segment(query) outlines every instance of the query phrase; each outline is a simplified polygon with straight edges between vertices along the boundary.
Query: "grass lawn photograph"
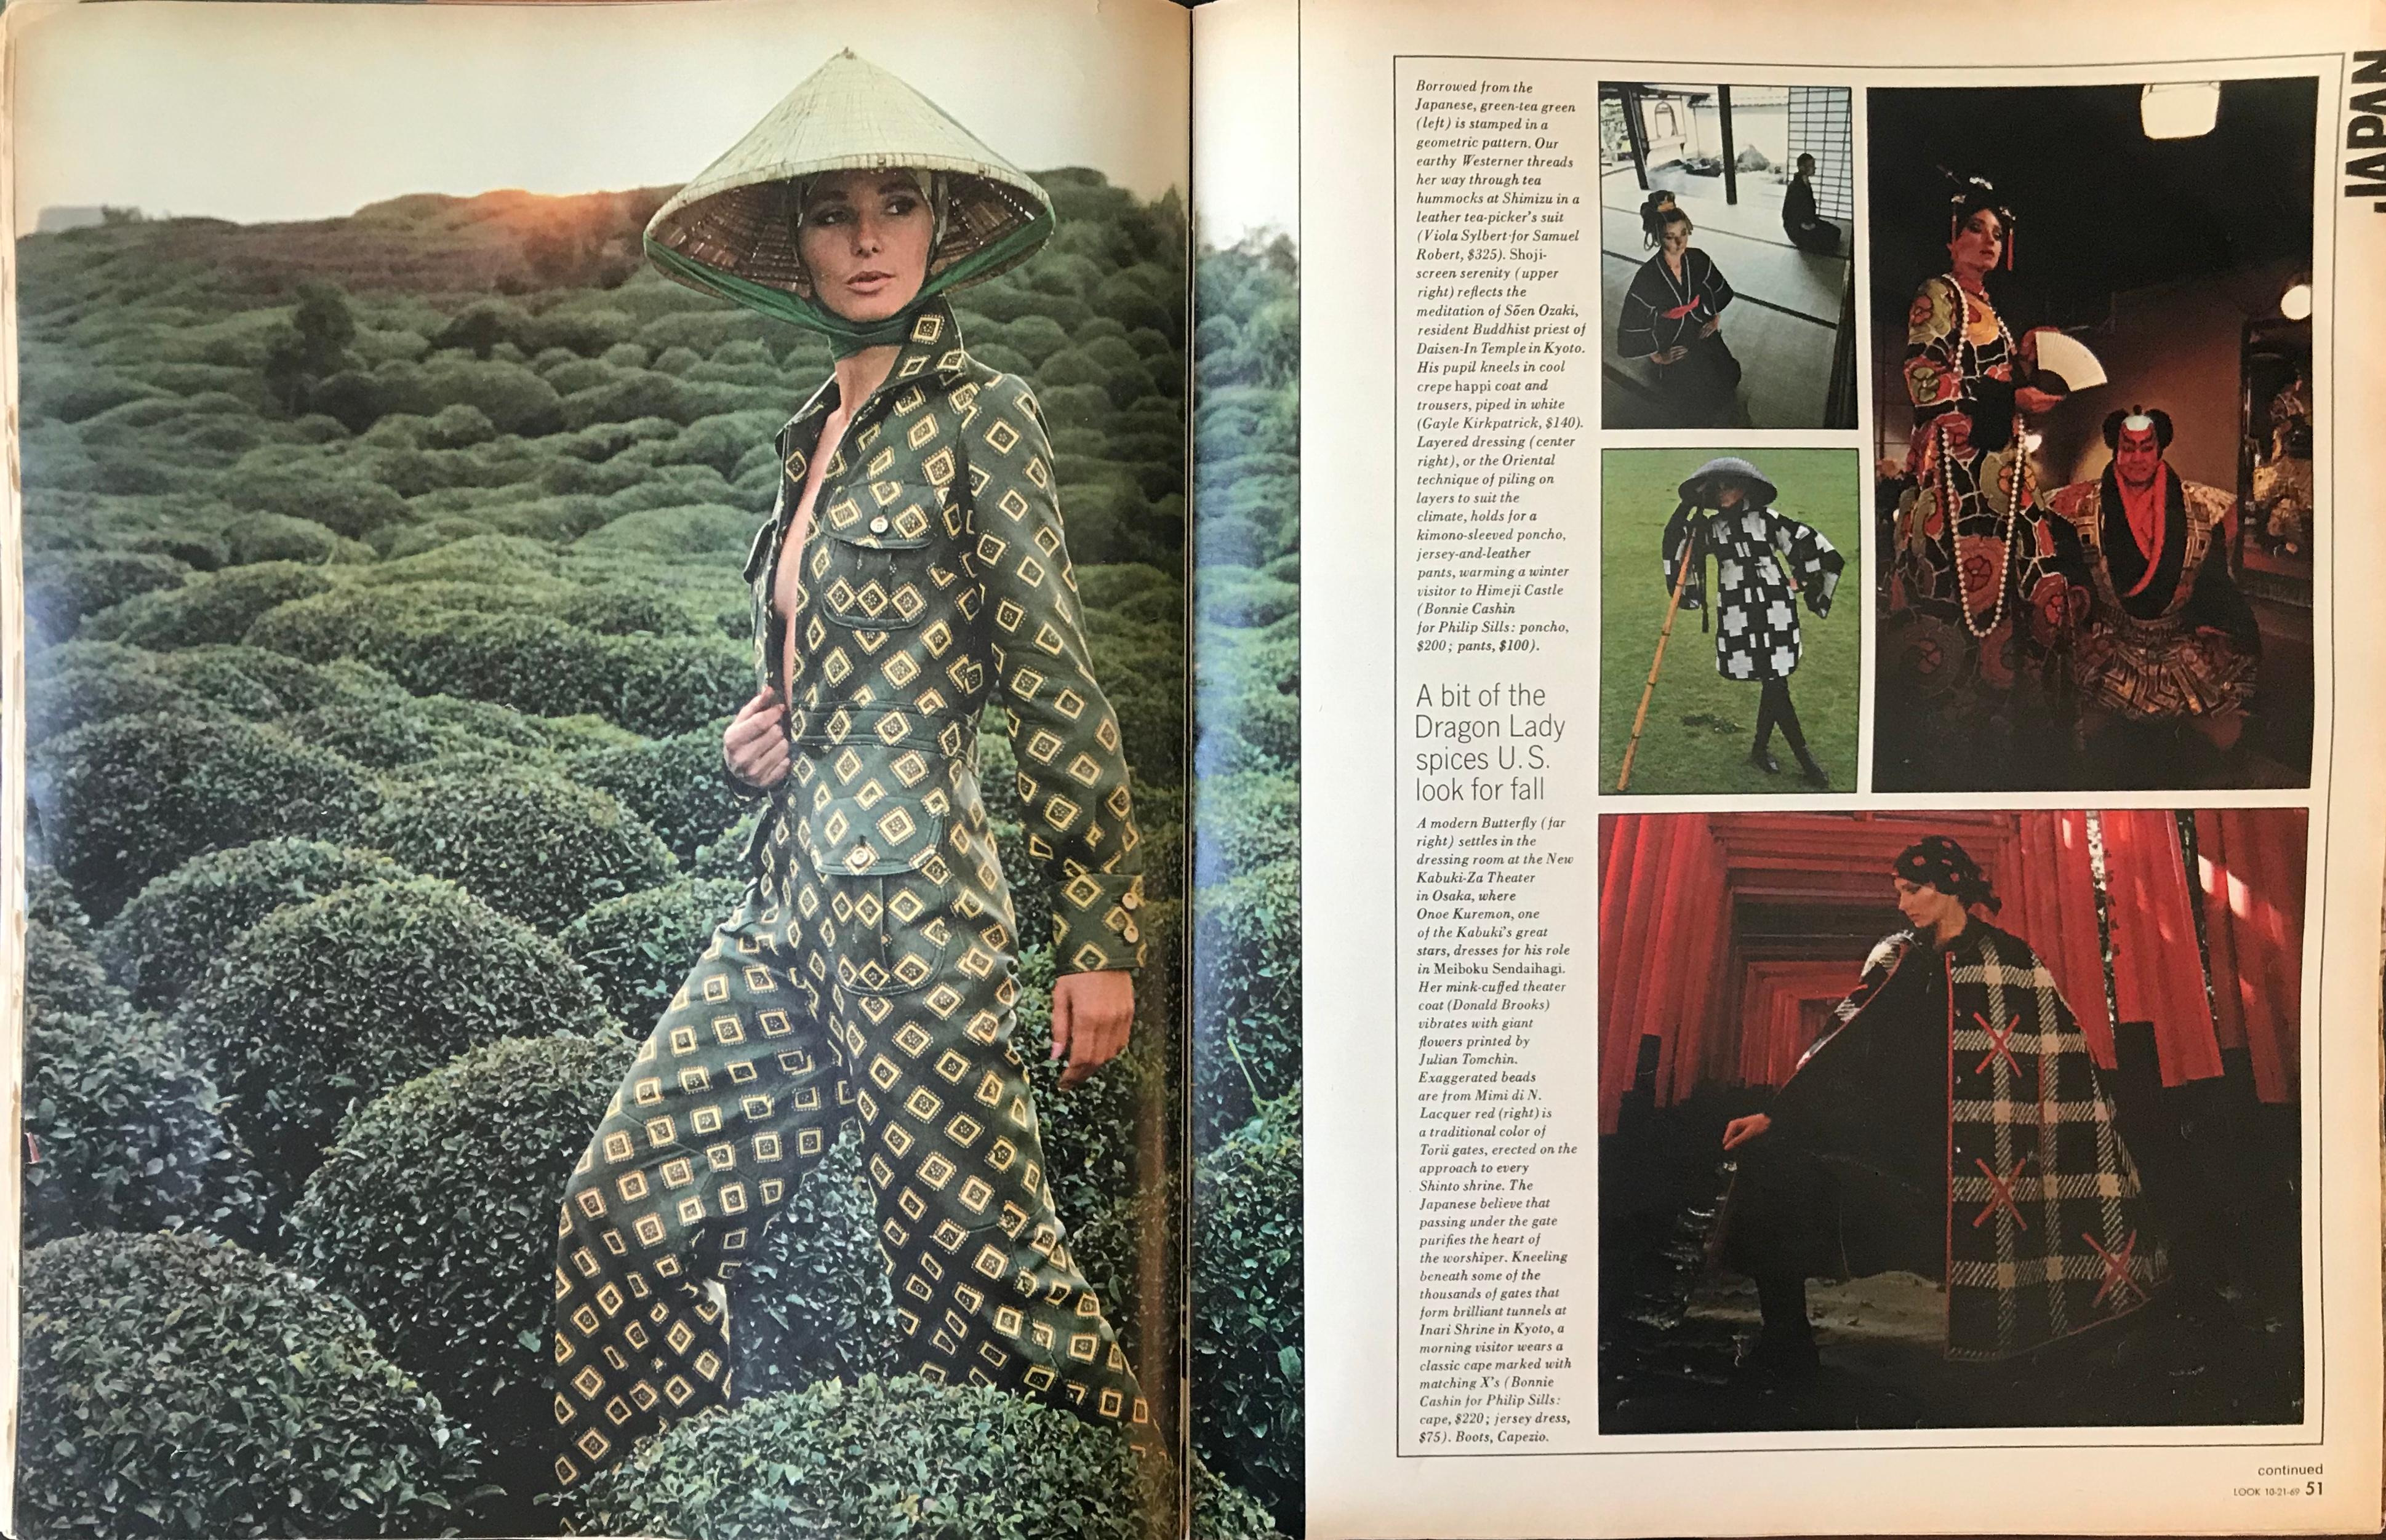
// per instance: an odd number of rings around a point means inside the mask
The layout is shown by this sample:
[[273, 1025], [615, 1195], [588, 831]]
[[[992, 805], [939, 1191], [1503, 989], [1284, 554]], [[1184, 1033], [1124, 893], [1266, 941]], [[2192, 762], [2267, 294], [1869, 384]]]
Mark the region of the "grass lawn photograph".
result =
[[[1854, 451], [1771, 448], [1740, 454], [1708, 447], [1608, 451], [1602, 464], [1601, 784], [1643, 795], [1794, 793], [1855, 789], [1862, 633], [1858, 585], [1862, 482]], [[1672, 630], [1651, 689], [1651, 667], [1672, 607]]]

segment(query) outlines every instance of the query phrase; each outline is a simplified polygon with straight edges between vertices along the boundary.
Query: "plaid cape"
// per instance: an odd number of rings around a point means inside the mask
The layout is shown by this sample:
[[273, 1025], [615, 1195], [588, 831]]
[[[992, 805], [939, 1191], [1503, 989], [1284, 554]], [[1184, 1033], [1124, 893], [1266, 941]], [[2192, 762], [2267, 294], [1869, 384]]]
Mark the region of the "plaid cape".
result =
[[1942, 955], [1910, 931], [1894, 934], [1875, 949], [1854, 991], [1837, 1008], [1835, 1028], [1806, 1051], [1796, 1073], [1830, 1076], [1837, 1047], [1894, 1026], [1869, 1019], [1865, 1009], [1901, 965], [1947, 969], [1946, 1358], [1978, 1362], [2011, 1358], [2126, 1314], [2147, 1303], [2166, 1276], [2166, 1261], [2149, 1226], [2139, 1175], [2119, 1133], [2114, 1102], [2081, 1030], [2050, 971], [2022, 939], [1976, 918]]

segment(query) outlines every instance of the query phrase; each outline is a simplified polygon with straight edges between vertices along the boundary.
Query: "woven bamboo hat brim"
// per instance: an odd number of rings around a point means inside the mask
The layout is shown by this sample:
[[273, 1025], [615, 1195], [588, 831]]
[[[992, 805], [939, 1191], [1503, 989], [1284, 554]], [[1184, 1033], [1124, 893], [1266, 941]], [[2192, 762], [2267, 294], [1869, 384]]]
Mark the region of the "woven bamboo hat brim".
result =
[[797, 180], [834, 170], [912, 168], [942, 173], [947, 193], [941, 240], [930, 258], [923, 297], [988, 279], [1032, 256], [1054, 229], [1052, 205], [1043, 189], [903, 81], [847, 50], [831, 58], [784, 99], [735, 144], [659, 208], [645, 231], [645, 248], [668, 275], [684, 283], [803, 324], [817, 324], [826, 314], [817, 304], [795, 244]]
[[1749, 483], [1748, 497], [1757, 507], [1770, 507], [1778, 495], [1778, 489], [1749, 461], [1736, 457], [1722, 457], [1709, 460], [1679, 485], [1678, 494], [1683, 502], [1696, 506], [1712, 507], [1713, 481], [1724, 477], [1733, 477]]

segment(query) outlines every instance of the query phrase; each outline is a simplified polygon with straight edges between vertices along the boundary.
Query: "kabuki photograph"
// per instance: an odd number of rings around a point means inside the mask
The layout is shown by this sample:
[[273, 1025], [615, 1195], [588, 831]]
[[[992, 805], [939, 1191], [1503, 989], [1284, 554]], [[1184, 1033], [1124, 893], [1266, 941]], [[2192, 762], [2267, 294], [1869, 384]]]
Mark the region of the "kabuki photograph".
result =
[[1854, 173], [1851, 89], [1841, 86], [1603, 82], [1600, 83], [1601, 309], [1605, 319], [1602, 426], [1608, 428], [1852, 429], [1855, 425]]
[[2303, 1421], [2302, 970], [2307, 815], [2303, 808], [1612, 814], [1600, 827], [1601, 1359], [1602, 1434], [2291, 1423]]
[[2315, 547], [2328, 532], [2314, 488], [2312, 362], [2315, 79], [2296, 78], [2131, 85], [1874, 90], [1867, 96], [1880, 657], [1874, 785], [1882, 791], [2296, 787], [2311, 778]]

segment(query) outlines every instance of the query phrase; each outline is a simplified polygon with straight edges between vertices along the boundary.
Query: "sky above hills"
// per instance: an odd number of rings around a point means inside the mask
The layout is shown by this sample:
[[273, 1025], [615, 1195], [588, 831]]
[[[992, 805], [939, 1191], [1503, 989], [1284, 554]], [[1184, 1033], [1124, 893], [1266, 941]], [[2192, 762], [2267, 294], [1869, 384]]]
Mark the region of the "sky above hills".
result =
[[19, 38], [14, 122], [19, 229], [31, 231], [44, 207], [108, 205], [247, 222], [333, 217], [400, 194], [517, 188], [556, 194], [684, 182], [831, 55], [847, 46], [909, 81], [1004, 157], [1026, 169], [1087, 165], [1146, 198], [1187, 182], [1187, 13], [1163, 0], [1039, 0], [1033, 6], [990, 6], [973, 0], [710, 0], [666, 5], [412, 6], [125, 4], [50, 7], [19, 3], [9, 17]]

